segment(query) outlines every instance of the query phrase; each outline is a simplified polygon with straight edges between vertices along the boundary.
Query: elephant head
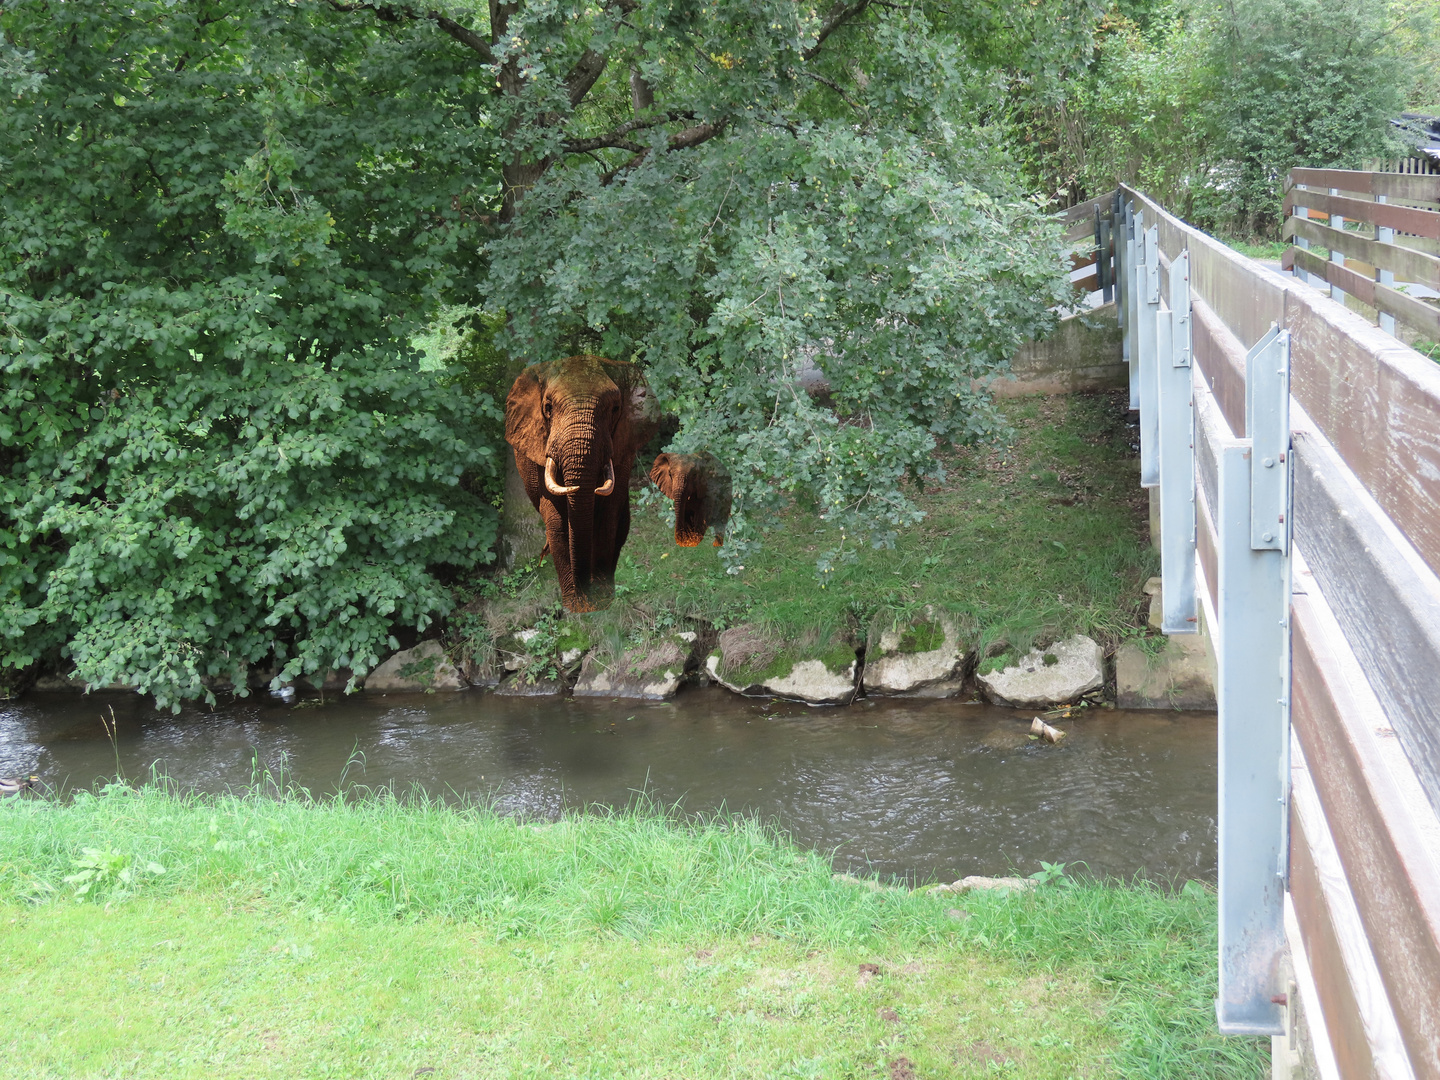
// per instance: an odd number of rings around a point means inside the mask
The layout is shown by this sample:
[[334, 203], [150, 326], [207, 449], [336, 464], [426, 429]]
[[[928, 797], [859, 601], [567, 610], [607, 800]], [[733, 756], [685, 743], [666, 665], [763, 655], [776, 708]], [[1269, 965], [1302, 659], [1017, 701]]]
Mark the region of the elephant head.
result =
[[517, 467], [529, 497], [545, 522], [548, 549], [555, 565], [565, 606], [571, 611], [589, 611], [606, 605], [612, 596], [615, 567], [630, 525], [629, 484], [636, 452], [656, 430], [658, 415], [641, 371], [632, 364], [583, 355], [527, 367], [515, 381], [505, 404], [505, 437], [514, 450]]
[[649, 477], [676, 505], [675, 538], [678, 546], [692, 547], [698, 545], [709, 527], [715, 530], [715, 547], [723, 545], [723, 533], [731, 512], [732, 484], [730, 476], [713, 454], [703, 452], [699, 454], [662, 453], [655, 460]]

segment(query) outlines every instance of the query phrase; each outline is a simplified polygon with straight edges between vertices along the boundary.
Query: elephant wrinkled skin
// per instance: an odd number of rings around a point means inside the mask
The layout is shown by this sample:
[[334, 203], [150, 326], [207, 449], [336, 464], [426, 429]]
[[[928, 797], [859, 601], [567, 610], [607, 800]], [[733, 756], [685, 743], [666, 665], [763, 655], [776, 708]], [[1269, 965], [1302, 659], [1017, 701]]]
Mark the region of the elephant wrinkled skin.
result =
[[514, 449], [516, 464], [530, 501], [541, 514], [566, 609], [579, 612], [605, 607], [613, 595], [615, 566], [630, 528], [629, 486], [635, 455], [656, 431], [659, 417], [640, 369], [629, 363], [585, 355], [528, 366], [516, 379], [505, 403], [505, 437]]
[[[605, 607], [613, 596], [615, 568], [630, 527], [630, 480], [636, 454], [659, 429], [660, 415], [640, 368], [630, 363], [583, 355], [528, 366], [515, 381], [505, 404], [505, 437], [514, 450], [516, 466], [529, 499], [541, 515], [566, 609], [581, 613]], [[676, 542], [682, 546], [697, 546], [708, 526], [715, 526], [717, 547], [730, 513], [732, 480], [712, 454], [659, 454], [649, 476], [676, 505]]]

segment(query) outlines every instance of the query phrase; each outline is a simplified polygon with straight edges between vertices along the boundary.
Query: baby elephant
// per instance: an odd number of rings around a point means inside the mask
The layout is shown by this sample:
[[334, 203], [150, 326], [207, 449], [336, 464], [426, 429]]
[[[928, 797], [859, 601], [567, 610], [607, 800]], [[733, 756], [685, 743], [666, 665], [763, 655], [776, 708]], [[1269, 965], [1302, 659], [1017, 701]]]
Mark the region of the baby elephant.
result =
[[677, 545], [687, 547], [698, 546], [707, 529], [713, 527], [715, 531], [714, 547], [723, 545], [723, 532], [731, 513], [732, 487], [731, 477], [716, 457], [708, 452], [697, 454], [661, 453], [655, 460], [649, 477], [676, 506], [675, 537]]

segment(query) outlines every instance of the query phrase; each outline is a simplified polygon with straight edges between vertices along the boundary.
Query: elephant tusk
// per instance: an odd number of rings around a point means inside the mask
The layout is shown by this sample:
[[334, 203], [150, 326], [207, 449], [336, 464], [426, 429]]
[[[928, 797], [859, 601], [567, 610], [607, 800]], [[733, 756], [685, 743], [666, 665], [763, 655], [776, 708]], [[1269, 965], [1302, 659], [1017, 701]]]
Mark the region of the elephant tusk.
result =
[[613, 466], [613, 460], [607, 461], [605, 482], [595, 490], [595, 494], [599, 496], [606, 496], [612, 493], [615, 487], [615, 476]]
[[561, 484], [555, 474], [555, 464], [552, 457], [547, 457], [545, 465], [544, 475], [545, 485], [548, 492], [553, 495], [562, 496], [573, 494], [579, 490], [579, 485], [566, 487]]

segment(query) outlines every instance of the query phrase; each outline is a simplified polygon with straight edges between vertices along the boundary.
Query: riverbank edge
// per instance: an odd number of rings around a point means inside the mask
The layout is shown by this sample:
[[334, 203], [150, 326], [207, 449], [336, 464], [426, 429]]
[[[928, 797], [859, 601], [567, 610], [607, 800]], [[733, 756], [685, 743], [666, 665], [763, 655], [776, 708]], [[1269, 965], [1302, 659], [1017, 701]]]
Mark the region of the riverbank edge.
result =
[[[102, 943], [126, 928], [124, 914], [146, 904], [219, 904], [243, 927], [272, 924], [299, 961], [310, 946], [285, 939], [285, 927], [333, 925], [406, 929], [415, 946], [456, 927], [511, 970], [517, 988], [546, 978], [542, 955], [568, 942], [586, 941], [619, 957], [654, 943], [695, 958], [780, 947], [799, 956], [868, 954], [883, 990], [887, 973], [934, 968], [964, 956], [1005, 968], [1007, 980], [1059, 976], [1099, 1002], [1099, 1022], [1116, 1037], [1112, 1061], [1084, 1063], [1122, 1075], [1255, 1076], [1264, 1065], [1265, 1040], [1226, 1040], [1214, 1032], [1209, 999], [1214, 980], [1214, 891], [1195, 882], [1177, 890], [1150, 883], [1077, 880], [1057, 868], [1031, 889], [950, 891], [834, 874], [828, 859], [799, 849], [775, 829], [740, 815], [685, 816], [640, 802], [626, 810], [576, 812], [549, 823], [504, 817], [483, 806], [447, 806], [419, 795], [311, 799], [264, 777], [250, 794], [207, 797], [115, 784], [62, 801], [23, 797], [0, 803], [0, 910], [14, 921], [57, 909], [95, 911], [87, 931], [107, 954], [125, 954]], [[983, 1038], [986, 1012], [1001, 1016], [1013, 995], [987, 982], [955, 1001], [974, 1038]], [[1084, 1031], [1032, 1020], [1021, 1026], [1051, 1049]], [[905, 1050], [916, 1064], [931, 1063], [940, 1048], [912, 1045]], [[936, 987], [930, 1005], [944, 1009], [955, 988]], [[650, 977], [632, 990], [645, 996], [665, 989]], [[596, 988], [611, 982], [604, 963], [595, 965]], [[300, 1022], [293, 1009], [280, 1009], [281, 1020]], [[991, 1038], [1004, 1049], [1014, 1029]], [[974, 993], [998, 995], [989, 1008]], [[48, 992], [67, 993], [61, 979]]]

